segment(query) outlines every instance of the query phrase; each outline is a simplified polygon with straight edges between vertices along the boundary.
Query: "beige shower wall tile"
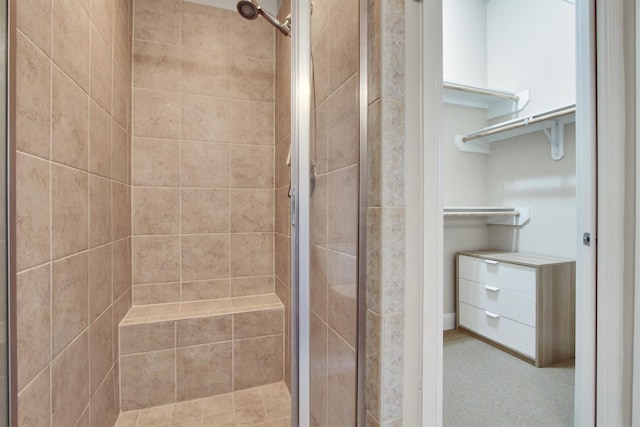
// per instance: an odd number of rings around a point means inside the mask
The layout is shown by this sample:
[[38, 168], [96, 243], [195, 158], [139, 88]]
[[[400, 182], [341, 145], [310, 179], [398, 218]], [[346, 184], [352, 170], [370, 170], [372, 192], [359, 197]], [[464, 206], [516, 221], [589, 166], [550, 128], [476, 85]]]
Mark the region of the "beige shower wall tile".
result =
[[50, 231], [51, 227], [50, 218], [50, 167], [48, 162], [18, 152], [16, 156], [16, 215], [17, 239], [16, 243], [17, 261], [18, 272], [41, 264], [50, 260]]
[[329, 77], [329, 38], [333, 36], [327, 28], [319, 34], [317, 41], [315, 41], [312, 47], [314, 71], [315, 93], [315, 106], [319, 106], [335, 88], [330, 88]]
[[52, 330], [53, 344], [52, 349], [55, 356], [62, 350], [82, 332], [89, 325], [89, 290], [88, 253], [86, 252], [53, 263], [52, 270]]
[[232, 315], [227, 315], [223, 316], [212, 316], [180, 320], [176, 321], [176, 343], [177, 347], [181, 347], [204, 344], [208, 344], [231, 340], [233, 336]]
[[287, 285], [290, 283], [290, 238], [279, 234], [275, 234], [275, 275]]
[[275, 160], [276, 158], [275, 171], [275, 187], [280, 188], [285, 186], [289, 186], [291, 179], [291, 171], [290, 166], [287, 166], [286, 162], [289, 155], [290, 143], [290, 137], [288, 136], [276, 145]]
[[194, 280], [213, 279], [228, 277], [229, 273], [229, 235], [186, 235], [182, 237], [182, 279], [190, 281]]
[[187, 282], [182, 282], [182, 301], [191, 301], [206, 300], [223, 298], [227, 298], [231, 297], [229, 288], [230, 288], [228, 279], [218, 279], [216, 280], [210, 280]]
[[328, 374], [327, 357], [327, 338], [328, 326], [317, 316], [311, 313], [310, 322], [310, 378], [310, 414], [311, 418], [316, 425], [328, 425], [328, 393], [327, 378]]
[[290, 89], [285, 89], [277, 95], [276, 110], [276, 141], [280, 142], [285, 137], [291, 133], [291, 102]]
[[380, 314], [401, 313], [404, 309], [404, 264], [405, 260], [404, 243], [404, 208], [369, 208], [367, 215], [368, 240], [367, 257], [367, 289], [368, 307]]
[[231, 62], [230, 96], [235, 99], [268, 102], [273, 102], [275, 99], [275, 62], [272, 60], [264, 60], [242, 56], [231, 55]]
[[230, 259], [231, 277], [258, 276], [273, 274], [273, 255], [274, 245], [272, 233], [250, 233], [246, 234], [231, 234]]
[[133, 89], [134, 100], [133, 107], [133, 135], [136, 136], [171, 139], [179, 139], [181, 135], [181, 99], [179, 94], [170, 92], [142, 89]]
[[230, 190], [230, 220], [231, 232], [268, 232], [274, 230], [274, 190]]
[[90, 251], [89, 256], [89, 293], [90, 321], [93, 321], [111, 305], [112, 301], [112, 245], [108, 244]]
[[257, 295], [272, 293], [274, 292], [274, 276], [263, 276], [261, 277], [254, 277], [234, 278], [230, 279], [231, 297], [239, 297]]
[[225, 144], [221, 144], [194, 142], [183, 142], [181, 146], [181, 168], [182, 172], [181, 181], [182, 186], [224, 188], [229, 186], [229, 146]]
[[179, 234], [180, 230], [180, 189], [174, 188], [133, 187], [132, 190], [132, 231], [134, 235], [160, 235]]
[[89, 172], [108, 178], [111, 178], [111, 166], [112, 157], [111, 136], [111, 119], [108, 113], [101, 108], [98, 104], [92, 101], [90, 104], [89, 145]]
[[132, 272], [133, 284], [140, 284], [170, 282], [174, 282], [180, 280], [180, 236], [155, 236], [153, 237], [132, 237]]
[[132, 143], [132, 185], [157, 186], [180, 186], [180, 142], [178, 141], [143, 138], [133, 138]]
[[329, 2], [327, 1], [320, 1], [314, 2], [313, 11], [311, 18], [311, 39], [312, 43], [315, 43], [321, 31], [323, 31], [327, 24], [328, 20]]
[[181, 289], [180, 283], [164, 283], [162, 284], [140, 285], [136, 285], [132, 287], [133, 303], [135, 305], [158, 304], [163, 303], [179, 302]]
[[130, 187], [116, 182], [112, 182], [112, 215], [113, 239], [116, 240], [129, 236], [131, 233], [131, 220]]
[[52, 105], [52, 116], [51, 120], [52, 132], [52, 160], [61, 163], [83, 170], [87, 170], [88, 162], [89, 112], [89, 98], [85, 92], [55, 66], [53, 72]]
[[[326, 175], [321, 175], [316, 178], [316, 183], [314, 192], [310, 200], [310, 237], [311, 243], [323, 246], [326, 246], [328, 233], [327, 225], [328, 217], [328, 188], [329, 176], [325, 174]], [[355, 217], [355, 212], [351, 212], [349, 215]]]
[[230, 188], [273, 188], [274, 182], [274, 147], [231, 145], [229, 153], [230, 183]]
[[404, 206], [404, 104], [394, 101], [382, 100], [375, 103], [369, 107], [368, 116], [368, 176], [370, 184], [368, 198], [370, 206]]
[[405, 17], [404, 2], [400, 0], [380, 0], [381, 10], [381, 44], [380, 42], [381, 56], [385, 60], [381, 62], [380, 90], [382, 98], [400, 101], [404, 101], [405, 63], [405, 49], [400, 49], [399, 46], [404, 46], [405, 34]]
[[76, 421], [82, 414], [89, 401], [90, 394], [89, 383], [89, 334], [85, 332], [51, 363], [51, 373], [52, 425], [69, 426], [74, 425]]
[[289, 188], [287, 186], [275, 190], [275, 232], [285, 235], [290, 235], [290, 199], [288, 196]]
[[367, 410], [374, 414], [376, 418], [381, 418], [382, 400], [382, 394], [381, 390], [382, 380], [382, 370], [381, 366], [382, 358], [381, 352], [382, 334], [382, 321], [379, 315], [370, 310], [367, 310], [366, 316], [366, 347], [365, 360], [367, 376], [366, 377], [365, 397]]
[[233, 367], [232, 356], [232, 345], [230, 341], [225, 343], [215, 344], [176, 349], [176, 377], [177, 381], [176, 392], [176, 398], [180, 401], [206, 397], [214, 395], [227, 393], [233, 391], [232, 374]]
[[315, 127], [312, 131], [311, 147], [313, 159], [315, 161], [316, 169], [316, 173], [321, 174], [325, 174], [329, 169], [329, 165], [328, 158], [329, 154], [328, 150], [329, 144], [330, 125], [333, 125], [330, 121], [330, 102], [326, 100], [322, 104], [317, 107], [312, 116], [312, 123]]
[[51, 168], [52, 184], [51, 183], [52, 229], [53, 255], [55, 259], [88, 249], [88, 175], [83, 172], [54, 164]]
[[[126, 76], [114, 60], [113, 65], [113, 94], [112, 111], [113, 119], [123, 127], [130, 130], [131, 118], [131, 77], [127, 74]], [[161, 112], [164, 112], [163, 108], [166, 109], [166, 106], [159, 105]]]
[[275, 60], [275, 37], [282, 37], [279, 31], [275, 30], [273, 26], [265, 20], [260, 19], [251, 21], [243, 19], [235, 19], [230, 27], [231, 40], [233, 40], [233, 54], [238, 55], [262, 59], [271, 60]]
[[90, 18], [77, 0], [54, 0], [53, 5], [53, 39], [52, 58], [55, 63], [81, 87], [86, 91], [89, 91], [90, 75]]
[[275, 133], [275, 125], [274, 120], [275, 108], [272, 102], [233, 101], [229, 101], [230, 114], [229, 121], [229, 142], [236, 144], [267, 145], [271, 146], [274, 145]]
[[114, 13], [114, 27], [115, 31], [114, 36], [114, 44], [113, 49], [115, 62], [121, 70], [129, 75], [128, 82], [130, 87], [130, 75], [131, 65], [132, 49], [130, 23], [130, 16], [119, 13]]
[[367, 50], [368, 92], [368, 105], [379, 99], [381, 95], [382, 57], [382, 14], [381, 10], [382, 0], [368, 0], [367, 16], [368, 36]]
[[181, 12], [182, 2], [179, 0], [136, 0], [134, 10], [134, 19], [135, 23], [133, 36], [135, 40], [144, 40], [153, 41], [170, 44], [180, 44], [181, 38]]
[[122, 357], [120, 366], [121, 372], [121, 409], [124, 411], [171, 403], [175, 402], [175, 395], [176, 379], [175, 372], [176, 366], [175, 350], [165, 350], [156, 352], [144, 353]]
[[359, 154], [359, 76], [357, 73], [328, 98], [328, 114], [327, 118], [328, 138], [328, 170], [332, 171], [338, 169], [357, 163]]
[[113, 283], [113, 297], [114, 301], [123, 295], [131, 287], [132, 256], [130, 239], [123, 239], [113, 243], [113, 247], [112, 251], [113, 255], [113, 267], [112, 271]]
[[328, 316], [328, 305], [327, 252], [326, 248], [315, 245], [311, 245], [310, 250], [310, 304], [311, 310], [325, 322], [327, 322]]
[[114, 360], [113, 351], [114, 346], [113, 341], [112, 309], [110, 308], [92, 323], [89, 329], [90, 367], [90, 386], [91, 394], [95, 393], [102, 382], [110, 371]]
[[18, 368], [18, 389], [22, 390], [30, 381], [34, 379], [41, 370], [46, 367], [50, 360], [50, 264], [18, 274], [17, 281], [17, 354], [20, 361]]
[[345, 341], [355, 349], [357, 346], [357, 318], [358, 310], [357, 297], [358, 293], [357, 286], [357, 258], [336, 252], [327, 251], [328, 293], [328, 323]]
[[91, 64], [90, 87], [91, 98], [96, 101], [101, 107], [107, 111], [111, 111], [112, 93], [112, 55], [107, 44], [98, 34], [96, 28], [92, 26], [91, 45]]
[[221, 142], [229, 142], [229, 105], [226, 100], [211, 97], [190, 95], [182, 95], [182, 137], [187, 140]]
[[342, 0], [334, 11], [330, 12], [330, 17], [327, 29], [329, 36], [328, 44], [329, 60], [329, 87], [330, 93], [337, 88], [358, 70], [359, 62], [359, 2], [354, 0]]
[[90, 174], [89, 179], [89, 221], [90, 227], [89, 232], [90, 246], [93, 247], [106, 243], [112, 240], [112, 217], [111, 213], [112, 209], [112, 198], [111, 181]]
[[336, 421], [344, 425], [354, 425], [356, 414], [356, 399], [357, 375], [356, 355], [355, 351], [332, 330], [328, 330], [328, 411]]
[[47, 367], [26, 387], [18, 393], [18, 425], [23, 426], [47, 426], [51, 425], [50, 373], [50, 368]]
[[102, 423], [109, 426], [114, 425], [119, 414], [119, 409], [116, 408], [115, 395], [115, 374], [111, 370], [92, 398], [90, 406], [90, 421], [91, 425], [96, 426]]
[[40, 48], [45, 55], [50, 56], [52, 39], [51, 40], [52, 18], [52, 2], [43, 3], [39, 0], [22, 0], [16, 11], [16, 16], [17, 28], [27, 37]]
[[229, 190], [195, 189], [184, 188], [181, 192], [181, 211], [182, 227], [181, 232], [185, 234], [220, 233], [229, 232]]
[[179, 91], [181, 78], [181, 50], [179, 45], [172, 45], [136, 40], [134, 44], [133, 87], [151, 89], [171, 91]]
[[112, 121], [112, 179], [125, 183], [129, 183], [129, 151], [130, 139], [125, 129], [120, 126], [116, 121]]
[[231, 44], [231, 36], [230, 32], [231, 22], [235, 22], [236, 16], [234, 16], [235, 12], [219, 8], [210, 7], [190, 2], [183, 2], [182, 17], [182, 43], [184, 47], [196, 48], [219, 52], [229, 52]]
[[92, 0], [91, 7], [91, 20], [101, 38], [105, 41], [110, 51], [112, 49], [113, 27], [113, 22], [114, 0]]
[[233, 335], [234, 339], [240, 339], [282, 334], [284, 331], [284, 309], [277, 309], [275, 310], [265, 310], [234, 314], [233, 329]]
[[184, 47], [182, 49], [182, 92], [186, 93], [226, 98], [229, 96], [230, 73], [230, 57], [228, 51], [214, 51]]
[[121, 355], [124, 355], [170, 349], [174, 348], [176, 343], [175, 339], [176, 333], [174, 320], [167, 322], [160, 322], [144, 323], [129, 325], [121, 325], [119, 330], [120, 340], [120, 349]]
[[383, 329], [382, 334], [383, 340], [382, 351], [382, 377], [383, 381], [381, 385], [382, 401], [382, 421], [385, 422], [401, 417], [403, 413], [403, 376], [404, 348], [403, 344], [404, 340], [404, 316], [402, 313], [382, 317], [382, 323]]
[[233, 368], [234, 378], [234, 390], [240, 390], [281, 381], [283, 378], [283, 335], [276, 335], [267, 337], [253, 338], [235, 341], [233, 350], [234, 364]]
[[356, 165], [329, 174], [328, 189], [328, 248], [334, 250], [349, 254], [355, 255], [357, 246], [358, 226], [358, 217], [356, 213], [358, 212], [358, 168]]
[[[18, 32], [17, 37], [16, 76], [16, 91], [21, 95], [16, 98], [16, 141], [17, 149], [44, 158], [49, 158], [51, 99], [50, 91], [51, 81], [51, 62], [31, 41]], [[30, 8], [37, 17], [40, 8], [34, 8], [30, 1], [21, 3], [20, 11], [23, 7]]]

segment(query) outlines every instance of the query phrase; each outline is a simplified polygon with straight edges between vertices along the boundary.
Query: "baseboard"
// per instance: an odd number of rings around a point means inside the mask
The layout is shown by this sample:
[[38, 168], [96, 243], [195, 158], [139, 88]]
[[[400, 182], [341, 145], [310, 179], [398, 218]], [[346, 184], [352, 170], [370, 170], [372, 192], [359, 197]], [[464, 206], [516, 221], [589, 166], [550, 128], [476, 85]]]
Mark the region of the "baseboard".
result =
[[448, 313], [443, 315], [443, 330], [452, 330], [456, 328], [456, 313]]

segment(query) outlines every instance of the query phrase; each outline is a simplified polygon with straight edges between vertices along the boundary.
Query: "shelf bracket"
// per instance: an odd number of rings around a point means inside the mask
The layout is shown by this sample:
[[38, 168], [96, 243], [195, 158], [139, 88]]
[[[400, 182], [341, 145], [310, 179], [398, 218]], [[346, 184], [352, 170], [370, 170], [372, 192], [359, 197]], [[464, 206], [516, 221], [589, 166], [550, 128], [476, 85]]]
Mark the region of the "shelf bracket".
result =
[[564, 156], [564, 126], [560, 122], [560, 120], [557, 119], [553, 121], [552, 127], [543, 129], [545, 134], [549, 140], [551, 144], [551, 155], [552, 159], [557, 161], [562, 159]]

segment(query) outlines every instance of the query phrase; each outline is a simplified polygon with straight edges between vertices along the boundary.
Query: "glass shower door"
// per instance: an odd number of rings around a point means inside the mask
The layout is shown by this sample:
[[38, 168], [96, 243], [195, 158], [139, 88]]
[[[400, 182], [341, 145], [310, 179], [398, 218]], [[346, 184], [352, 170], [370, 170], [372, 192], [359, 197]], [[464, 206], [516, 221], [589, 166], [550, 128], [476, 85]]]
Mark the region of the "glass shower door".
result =
[[298, 357], [300, 425], [333, 426], [355, 426], [358, 402], [358, 287], [360, 112], [359, 38], [360, 0], [343, 0], [337, 3], [326, 0], [314, 0], [310, 21], [310, 33], [303, 34], [305, 21], [298, 16], [309, 5], [293, 5], [293, 23], [299, 22], [300, 27], [294, 30], [292, 41], [292, 82], [294, 90], [292, 116], [292, 175], [300, 178], [293, 181], [297, 198], [297, 223], [293, 228], [294, 239], [292, 247], [294, 282], [292, 292], [297, 289], [298, 310], [292, 317], [298, 330]]

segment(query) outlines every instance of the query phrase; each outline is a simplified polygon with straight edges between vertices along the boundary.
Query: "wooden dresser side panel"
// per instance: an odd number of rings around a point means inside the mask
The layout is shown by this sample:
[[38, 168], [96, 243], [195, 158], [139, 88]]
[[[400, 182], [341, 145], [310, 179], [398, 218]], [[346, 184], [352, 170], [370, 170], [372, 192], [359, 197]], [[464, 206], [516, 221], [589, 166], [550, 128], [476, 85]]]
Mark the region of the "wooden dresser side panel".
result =
[[575, 261], [562, 264], [537, 267], [537, 305], [536, 309], [537, 349], [536, 366], [540, 367], [571, 358], [575, 356]]

